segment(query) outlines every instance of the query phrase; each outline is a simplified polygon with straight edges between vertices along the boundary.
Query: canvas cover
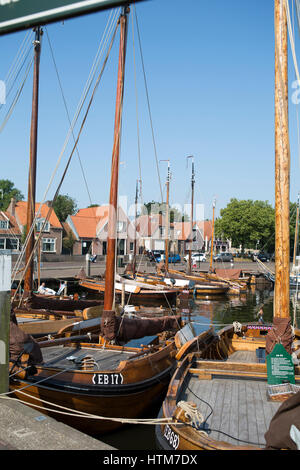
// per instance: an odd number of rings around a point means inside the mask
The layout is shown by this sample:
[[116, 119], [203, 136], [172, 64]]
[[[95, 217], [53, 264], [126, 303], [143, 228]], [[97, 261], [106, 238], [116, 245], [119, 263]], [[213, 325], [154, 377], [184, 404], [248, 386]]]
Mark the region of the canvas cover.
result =
[[215, 274], [219, 277], [223, 279], [239, 279], [241, 276], [241, 269], [227, 269], [215, 268]]
[[43, 362], [43, 358], [40, 347], [37, 343], [32, 337], [32, 336], [23, 332], [17, 325], [14, 321], [10, 321], [10, 338], [9, 353], [10, 361], [16, 361], [24, 350], [24, 346], [29, 344], [32, 348], [29, 354], [29, 359], [28, 363], [31, 365], [38, 364]]
[[291, 437], [291, 432], [292, 426], [296, 426], [297, 429], [300, 429], [300, 391], [284, 402], [282, 404], [272, 419], [268, 430], [265, 435], [266, 445], [266, 449], [269, 450], [281, 449], [298, 450], [296, 442]]
[[292, 342], [292, 337], [291, 322], [290, 318], [284, 318], [274, 317], [273, 322], [273, 327], [268, 333], [266, 337], [266, 354], [270, 354], [277, 343], [281, 343], [289, 354], [292, 354], [292, 348], [291, 350]]
[[164, 331], [177, 330], [180, 328], [181, 316], [167, 316], [156, 318], [127, 318], [117, 317], [114, 311], [104, 311], [102, 316], [101, 329], [101, 334], [107, 341], [111, 341], [115, 340], [123, 342], [128, 342], [129, 340], [136, 339], [157, 334]]

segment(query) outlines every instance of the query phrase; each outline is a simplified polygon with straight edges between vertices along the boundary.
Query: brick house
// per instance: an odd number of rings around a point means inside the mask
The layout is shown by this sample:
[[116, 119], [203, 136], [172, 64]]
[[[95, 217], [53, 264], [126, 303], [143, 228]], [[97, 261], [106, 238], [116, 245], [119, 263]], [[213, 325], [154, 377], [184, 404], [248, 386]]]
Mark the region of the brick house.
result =
[[[142, 215], [137, 218], [136, 225], [139, 236], [139, 251], [143, 253], [143, 250], [157, 251], [164, 251], [165, 247], [166, 231], [165, 216], [158, 214], [151, 215]], [[169, 242], [169, 252], [177, 252], [177, 246], [176, 239], [174, 239], [174, 227], [175, 223], [170, 223], [168, 238]]]
[[[39, 204], [41, 203], [35, 203], [35, 214], [38, 215], [35, 230], [37, 235], [43, 227], [41, 239], [41, 253], [49, 255], [60, 255], [62, 251], [62, 244], [63, 228], [53, 209], [49, 219], [43, 228], [49, 209], [49, 203]], [[6, 212], [11, 216], [14, 217], [21, 235], [25, 232], [27, 217], [27, 201], [22, 201], [16, 202], [13, 198]]]
[[22, 234], [20, 230], [15, 217], [8, 212], [0, 211], [0, 252], [4, 250], [12, 250], [12, 253], [18, 253], [21, 248], [21, 238]]
[[[84, 255], [88, 253], [96, 255], [107, 255], [108, 218], [109, 206], [107, 205], [99, 206], [81, 209], [74, 216], [68, 216], [64, 225], [67, 234], [71, 231], [75, 240], [73, 247], [73, 255]], [[117, 255], [125, 255], [133, 253], [134, 247], [134, 241], [135, 233], [134, 226], [130, 221], [122, 208], [119, 205], [117, 216]]]

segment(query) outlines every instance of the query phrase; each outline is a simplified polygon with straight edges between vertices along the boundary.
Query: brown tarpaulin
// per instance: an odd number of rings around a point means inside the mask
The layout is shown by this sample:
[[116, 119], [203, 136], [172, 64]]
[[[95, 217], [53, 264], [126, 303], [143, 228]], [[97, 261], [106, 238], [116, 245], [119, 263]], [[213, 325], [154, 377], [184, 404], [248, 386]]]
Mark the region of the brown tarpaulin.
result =
[[33, 338], [29, 335], [25, 333], [12, 321], [10, 321], [10, 340], [9, 351], [10, 361], [16, 361], [24, 350], [24, 345], [29, 343], [32, 345], [32, 349], [29, 355], [29, 364], [33, 365], [38, 364], [43, 362], [43, 359], [40, 347]]
[[273, 322], [273, 327], [268, 333], [266, 337], [266, 354], [270, 354], [277, 343], [281, 343], [289, 354], [292, 354], [292, 350], [291, 348], [292, 344], [292, 340], [291, 319], [287, 318], [274, 317]]
[[115, 339], [124, 342], [126, 342], [132, 339], [136, 339], [157, 334], [164, 331], [177, 330], [180, 328], [181, 316], [166, 316], [154, 319], [136, 318], [123, 318], [117, 317], [113, 311], [107, 311], [102, 314], [101, 334], [106, 340], [111, 341]]
[[290, 430], [292, 425], [295, 425], [300, 431], [300, 391], [284, 402], [282, 404], [272, 419], [268, 430], [265, 435], [266, 443], [266, 450], [282, 449], [297, 450], [297, 446], [290, 436]]
[[215, 268], [215, 274], [219, 277], [223, 279], [239, 279], [241, 276], [241, 270], [239, 269], [227, 269]]

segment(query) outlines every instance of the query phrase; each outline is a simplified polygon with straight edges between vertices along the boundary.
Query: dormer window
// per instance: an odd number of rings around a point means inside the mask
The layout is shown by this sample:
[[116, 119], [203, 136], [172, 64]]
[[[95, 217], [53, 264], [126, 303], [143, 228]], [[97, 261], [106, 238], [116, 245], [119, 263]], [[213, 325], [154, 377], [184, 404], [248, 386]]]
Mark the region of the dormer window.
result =
[[0, 220], [0, 229], [9, 229], [9, 221], [4, 220]]
[[39, 232], [43, 231], [44, 232], [50, 232], [50, 224], [47, 220], [47, 222], [45, 222], [45, 219], [38, 219], [36, 222], [36, 231]]
[[125, 232], [126, 230], [126, 226], [125, 222], [119, 221], [117, 223], [117, 232]]

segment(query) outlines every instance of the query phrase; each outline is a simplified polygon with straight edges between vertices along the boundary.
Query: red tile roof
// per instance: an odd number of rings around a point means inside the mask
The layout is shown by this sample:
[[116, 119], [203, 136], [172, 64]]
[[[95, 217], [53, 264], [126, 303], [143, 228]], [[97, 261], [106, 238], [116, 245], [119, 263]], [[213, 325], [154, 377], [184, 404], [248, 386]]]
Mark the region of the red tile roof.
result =
[[[15, 203], [15, 214], [18, 221], [22, 226], [26, 225], [27, 217], [27, 201], [20, 201]], [[59, 228], [62, 229], [62, 226], [53, 209], [52, 211], [49, 220], [51, 227], [55, 228]], [[46, 218], [47, 215], [49, 210], [49, 206], [46, 204], [42, 204], [40, 214], [39, 212], [39, 217], [44, 218]], [[35, 213], [36, 215], [39, 210], [40, 206], [40, 203], [36, 203], [35, 206]]]
[[81, 209], [79, 209], [75, 216], [70, 216], [73, 225], [79, 238], [96, 238], [98, 233], [103, 227], [108, 220], [108, 216], [109, 206], [108, 205], [104, 206], [99, 206]]
[[12, 235], [16, 235], [20, 236], [21, 234], [21, 232], [18, 225], [15, 217], [14, 217], [9, 213], [0, 211], [0, 220], [5, 220], [9, 219], [9, 229], [0, 229], [0, 233]]

